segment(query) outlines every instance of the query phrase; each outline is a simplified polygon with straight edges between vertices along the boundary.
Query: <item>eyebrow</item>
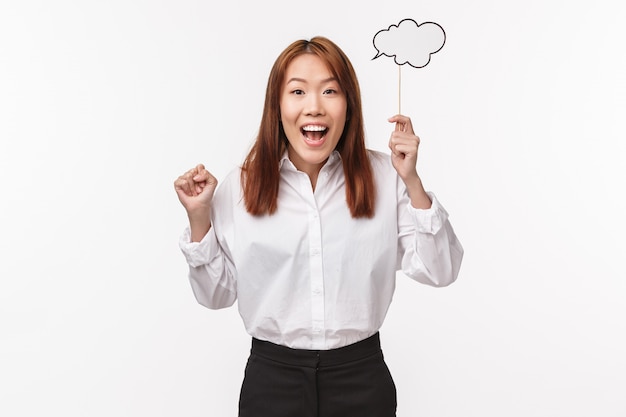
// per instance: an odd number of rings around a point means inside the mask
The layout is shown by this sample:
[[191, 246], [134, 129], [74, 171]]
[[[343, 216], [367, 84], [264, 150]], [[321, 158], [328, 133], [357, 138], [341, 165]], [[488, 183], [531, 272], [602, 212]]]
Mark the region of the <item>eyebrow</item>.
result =
[[[307, 80], [300, 78], [294, 77], [290, 79], [289, 79], [286, 84], [288, 84], [292, 82], [298, 82], [307, 83]], [[335, 81], [336, 83], [337, 79], [336, 77], [329, 77], [329, 78], [321, 80], [320, 83], [322, 83], [322, 84]]]

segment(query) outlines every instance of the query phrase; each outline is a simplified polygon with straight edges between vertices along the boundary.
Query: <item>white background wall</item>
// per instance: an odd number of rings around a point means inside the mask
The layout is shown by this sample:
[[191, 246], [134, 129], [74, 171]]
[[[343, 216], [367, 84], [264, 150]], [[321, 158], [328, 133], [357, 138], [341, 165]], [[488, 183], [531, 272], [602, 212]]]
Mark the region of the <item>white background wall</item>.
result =
[[403, 68], [403, 112], [411, 116], [422, 141], [419, 169], [428, 188], [440, 197], [467, 252], [458, 283], [440, 290], [422, 286], [399, 274], [397, 294], [382, 331], [383, 349], [398, 386], [399, 417], [502, 416], [622, 417], [626, 415], [626, 288], [623, 257], [625, 228], [626, 104], [625, 14], [619, 0], [434, 1], [394, 0], [368, 4], [361, 1], [230, 1], [217, 5], [198, 0], [6, 1], [0, 8], [0, 416], [234, 416], [249, 342], [235, 308], [212, 312], [195, 303], [176, 241], [187, 220], [171, 186], [177, 175], [202, 161], [220, 178], [242, 160], [258, 127], [267, 76], [274, 58], [291, 41], [320, 34], [335, 40], [351, 58], [361, 81], [369, 147], [385, 151], [391, 127], [385, 120], [397, 111], [397, 66], [385, 56], [374, 61], [373, 34], [405, 18], [440, 23], [447, 32], [446, 44], [425, 69]]

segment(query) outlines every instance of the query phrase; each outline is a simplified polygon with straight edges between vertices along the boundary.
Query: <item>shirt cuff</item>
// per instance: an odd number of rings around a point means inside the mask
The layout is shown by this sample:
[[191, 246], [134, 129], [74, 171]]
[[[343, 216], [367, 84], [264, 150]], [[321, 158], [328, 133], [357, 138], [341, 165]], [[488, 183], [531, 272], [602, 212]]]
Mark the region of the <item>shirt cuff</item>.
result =
[[446, 222], [449, 215], [432, 192], [426, 192], [430, 198], [432, 203], [430, 209], [417, 209], [411, 205], [410, 200], [407, 206], [412, 218], [418, 232], [422, 233], [435, 234], [441, 229]]
[[200, 242], [192, 242], [191, 237], [190, 228], [186, 227], [179, 239], [179, 246], [189, 265], [193, 267], [197, 267], [208, 263], [215, 257], [217, 250], [217, 243], [213, 228], [212, 227]]

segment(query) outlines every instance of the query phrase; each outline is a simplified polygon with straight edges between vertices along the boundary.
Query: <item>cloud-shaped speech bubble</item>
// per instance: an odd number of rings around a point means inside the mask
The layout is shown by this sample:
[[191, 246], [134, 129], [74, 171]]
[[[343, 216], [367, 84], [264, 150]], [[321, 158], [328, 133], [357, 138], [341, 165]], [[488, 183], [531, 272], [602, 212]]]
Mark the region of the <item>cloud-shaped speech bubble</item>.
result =
[[426, 22], [419, 24], [414, 19], [404, 19], [397, 25], [392, 25], [387, 29], [378, 31], [372, 40], [377, 51], [377, 55], [372, 59], [375, 59], [383, 55], [390, 57], [394, 57], [394, 61], [398, 65], [408, 64], [413, 67], [418, 68], [425, 67], [430, 61], [431, 55], [442, 49], [445, 42], [446, 36], [443, 29], [439, 24], [432, 22]]

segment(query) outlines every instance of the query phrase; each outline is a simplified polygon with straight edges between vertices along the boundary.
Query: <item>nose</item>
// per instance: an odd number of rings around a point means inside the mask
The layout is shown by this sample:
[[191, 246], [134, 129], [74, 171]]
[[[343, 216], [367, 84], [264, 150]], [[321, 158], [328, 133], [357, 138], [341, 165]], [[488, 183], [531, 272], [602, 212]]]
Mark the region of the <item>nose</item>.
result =
[[304, 110], [305, 115], [310, 116], [318, 116], [323, 114], [323, 107], [320, 95], [314, 94], [308, 94]]

